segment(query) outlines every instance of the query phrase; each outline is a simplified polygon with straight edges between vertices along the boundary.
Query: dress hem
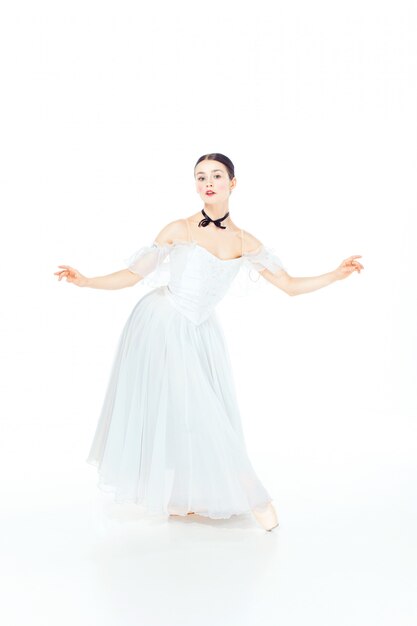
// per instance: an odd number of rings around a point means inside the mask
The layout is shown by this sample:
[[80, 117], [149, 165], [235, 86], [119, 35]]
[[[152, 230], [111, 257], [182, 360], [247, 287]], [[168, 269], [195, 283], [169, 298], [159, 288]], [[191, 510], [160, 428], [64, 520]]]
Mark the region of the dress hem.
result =
[[[172, 514], [177, 516], [188, 517], [188, 512], [181, 513], [179, 510], [159, 509], [153, 509], [148, 507], [143, 500], [137, 499], [130, 497], [118, 497], [116, 486], [100, 482], [101, 477], [99, 473], [99, 481], [97, 485], [101, 492], [114, 496], [113, 501], [117, 504], [133, 504], [139, 507], [140, 511], [150, 517], [157, 517], [164, 516], [168, 517]], [[244, 515], [250, 513], [256, 519], [254, 515], [251, 506], [232, 513], [215, 515], [200, 511], [194, 510], [191, 505], [190, 508], [196, 515], [212, 519], [229, 519], [234, 516]], [[274, 501], [270, 498], [266, 503], [256, 505], [255, 509], [261, 508], [262, 509]], [[99, 467], [98, 461], [94, 459], [87, 460], [86, 463], [95, 467]], [[175, 506], [170, 505], [170, 509], [175, 509]]]

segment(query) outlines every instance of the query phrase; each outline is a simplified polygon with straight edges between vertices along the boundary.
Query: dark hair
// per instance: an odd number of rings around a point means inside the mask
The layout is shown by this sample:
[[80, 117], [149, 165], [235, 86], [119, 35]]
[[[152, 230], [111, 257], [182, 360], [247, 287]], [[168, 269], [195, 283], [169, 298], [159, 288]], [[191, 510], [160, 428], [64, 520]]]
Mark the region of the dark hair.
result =
[[202, 156], [198, 159], [194, 167], [194, 171], [199, 162], [206, 160], [215, 160], [221, 162], [226, 168], [230, 179], [233, 179], [234, 175], [234, 166], [231, 160], [226, 156], [220, 153], [211, 153]]

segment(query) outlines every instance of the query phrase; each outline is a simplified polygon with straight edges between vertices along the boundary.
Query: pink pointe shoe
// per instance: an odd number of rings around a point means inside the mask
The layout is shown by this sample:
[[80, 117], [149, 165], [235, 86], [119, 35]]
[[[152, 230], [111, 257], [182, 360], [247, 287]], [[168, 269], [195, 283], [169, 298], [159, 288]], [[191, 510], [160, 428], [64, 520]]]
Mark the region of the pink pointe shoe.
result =
[[275, 528], [279, 525], [276, 512], [271, 502], [269, 502], [266, 508], [261, 509], [259, 508], [252, 509], [252, 512], [258, 522], [265, 530], [270, 531]]
[[[169, 513], [170, 516], [183, 516], [182, 514], [174, 513]], [[195, 512], [189, 512], [185, 515], [190, 515], [195, 514]]]

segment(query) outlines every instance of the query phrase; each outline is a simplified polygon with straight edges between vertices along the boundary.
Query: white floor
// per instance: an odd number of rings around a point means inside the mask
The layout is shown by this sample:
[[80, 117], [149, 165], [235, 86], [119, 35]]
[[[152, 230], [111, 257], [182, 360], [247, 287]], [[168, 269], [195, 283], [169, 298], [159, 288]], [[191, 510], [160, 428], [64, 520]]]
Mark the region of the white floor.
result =
[[274, 500], [281, 525], [269, 533], [260, 528], [251, 514], [228, 520], [212, 520], [200, 517], [143, 519], [134, 505], [119, 505], [96, 487], [96, 471], [70, 449], [68, 459], [45, 458], [42, 464], [17, 463], [5, 477], [1, 508], [1, 555], [2, 622], [8, 626], [80, 626], [96, 624], [103, 626], [169, 626], [198, 624], [222, 626], [270, 624], [288, 626], [414, 626], [417, 622], [417, 512], [415, 470], [407, 464], [377, 468], [364, 474], [359, 490], [357, 480], [325, 480], [311, 473], [308, 491], [282, 479]]

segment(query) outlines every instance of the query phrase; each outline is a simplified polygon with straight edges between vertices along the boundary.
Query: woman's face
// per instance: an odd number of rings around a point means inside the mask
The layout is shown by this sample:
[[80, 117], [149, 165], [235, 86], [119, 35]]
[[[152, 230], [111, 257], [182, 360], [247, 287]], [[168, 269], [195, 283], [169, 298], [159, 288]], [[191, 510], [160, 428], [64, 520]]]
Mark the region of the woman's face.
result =
[[195, 170], [196, 190], [205, 203], [212, 204], [222, 202], [228, 199], [232, 188], [235, 186], [235, 178], [230, 180], [225, 166], [220, 162], [213, 160], [203, 160], [196, 166]]

